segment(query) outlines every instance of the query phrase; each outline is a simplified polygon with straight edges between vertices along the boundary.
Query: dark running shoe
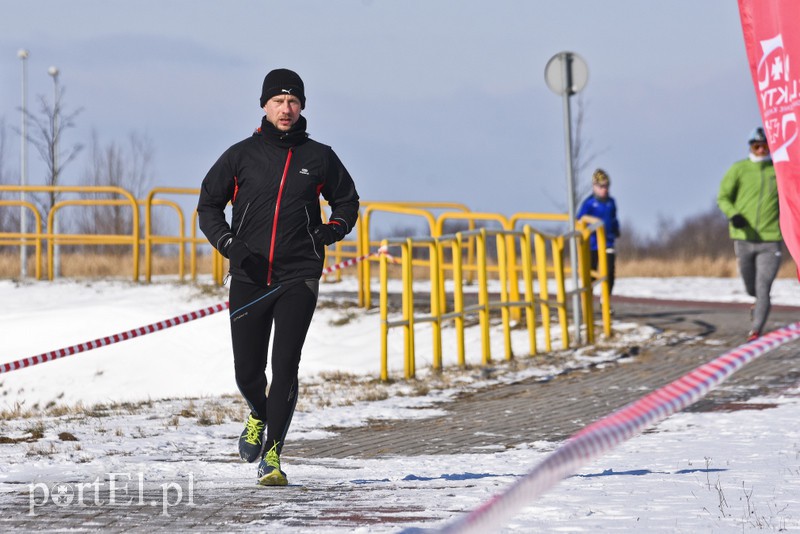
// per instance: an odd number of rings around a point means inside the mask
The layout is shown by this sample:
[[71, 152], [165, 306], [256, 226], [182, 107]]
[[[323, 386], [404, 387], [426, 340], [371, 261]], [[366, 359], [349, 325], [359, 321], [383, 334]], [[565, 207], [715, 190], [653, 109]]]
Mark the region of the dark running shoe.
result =
[[258, 484], [265, 486], [284, 486], [288, 484], [288, 480], [285, 473], [280, 468], [280, 459], [277, 450], [278, 443], [276, 440], [272, 447], [266, 453], [259, 464], [258, 471]]
[[261, 456], [264, 445], [264, 430], [266, 425], [264, 421], [259, 420], [250, 414], [246, 423], [245, 429], [242, 433], [239, 440], [239, 454], [242, 459], [250, 463], [254, 462]]

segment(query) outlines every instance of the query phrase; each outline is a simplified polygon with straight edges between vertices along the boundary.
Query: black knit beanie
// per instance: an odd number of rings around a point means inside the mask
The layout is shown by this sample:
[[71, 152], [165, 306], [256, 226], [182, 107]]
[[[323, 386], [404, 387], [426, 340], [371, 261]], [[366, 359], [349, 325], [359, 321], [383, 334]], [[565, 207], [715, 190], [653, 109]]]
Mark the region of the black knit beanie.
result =
[[276, 69], [269, 72], [264, 79], [260, 101], [262, 109], [269, 99], [277, 95], [284, 94], [289, 94], [298, 98], [301, 103], [301, 109], [305, 109], [305, 102], [304, 85], [302, 80], [297, 73], [288, 69]]

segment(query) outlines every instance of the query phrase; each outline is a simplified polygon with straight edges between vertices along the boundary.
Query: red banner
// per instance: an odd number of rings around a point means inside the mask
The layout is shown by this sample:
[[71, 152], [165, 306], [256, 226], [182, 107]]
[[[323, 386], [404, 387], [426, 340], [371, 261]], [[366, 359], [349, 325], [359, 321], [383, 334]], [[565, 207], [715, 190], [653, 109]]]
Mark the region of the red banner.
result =
[[[739, 9], [747, 55], [756, 91], [763, 122], [776, 172], [780, 204], [780, 225], [784, 240], [798, 267], [798, 278], [800, 278], [800, 146], [798, 121], [800, 101], [800, 2], [793, 0], [739, 0]], [[796, 74], [792, 69], [793, 65], [798, 65]]]

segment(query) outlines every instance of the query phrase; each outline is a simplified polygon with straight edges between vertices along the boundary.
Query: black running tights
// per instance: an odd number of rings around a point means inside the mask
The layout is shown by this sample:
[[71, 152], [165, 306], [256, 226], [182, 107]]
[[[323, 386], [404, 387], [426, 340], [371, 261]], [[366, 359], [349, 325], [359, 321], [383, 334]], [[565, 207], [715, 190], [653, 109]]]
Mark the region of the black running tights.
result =
[[[233, 279], [230, 289], [230, 315], [236, 384], [255, 417], [267, 423], [267, 448], [277, 441], [280, 454], [296, 405], [298, 385], [298, 371], [302, 348], [316, 306], [318, 287], [318, 280], [297, 281], [286, 284], [276, 284], [266, 288]], [[267, 396], [266, 368], [268, 357], [268, 348], [273, 322], [275, 330], [271, 362], [272, 382]]]

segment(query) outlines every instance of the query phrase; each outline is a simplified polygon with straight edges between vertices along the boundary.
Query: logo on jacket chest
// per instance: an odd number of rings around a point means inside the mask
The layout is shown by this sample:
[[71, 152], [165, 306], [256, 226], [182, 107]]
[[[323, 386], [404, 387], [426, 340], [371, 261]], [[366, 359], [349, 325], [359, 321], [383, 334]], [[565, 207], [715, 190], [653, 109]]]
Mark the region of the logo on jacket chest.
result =
[[305, 175], [309, 175], [310, 174], [308, 169], [306, 168], [301, 168], [299, 172], [299, 174]]

